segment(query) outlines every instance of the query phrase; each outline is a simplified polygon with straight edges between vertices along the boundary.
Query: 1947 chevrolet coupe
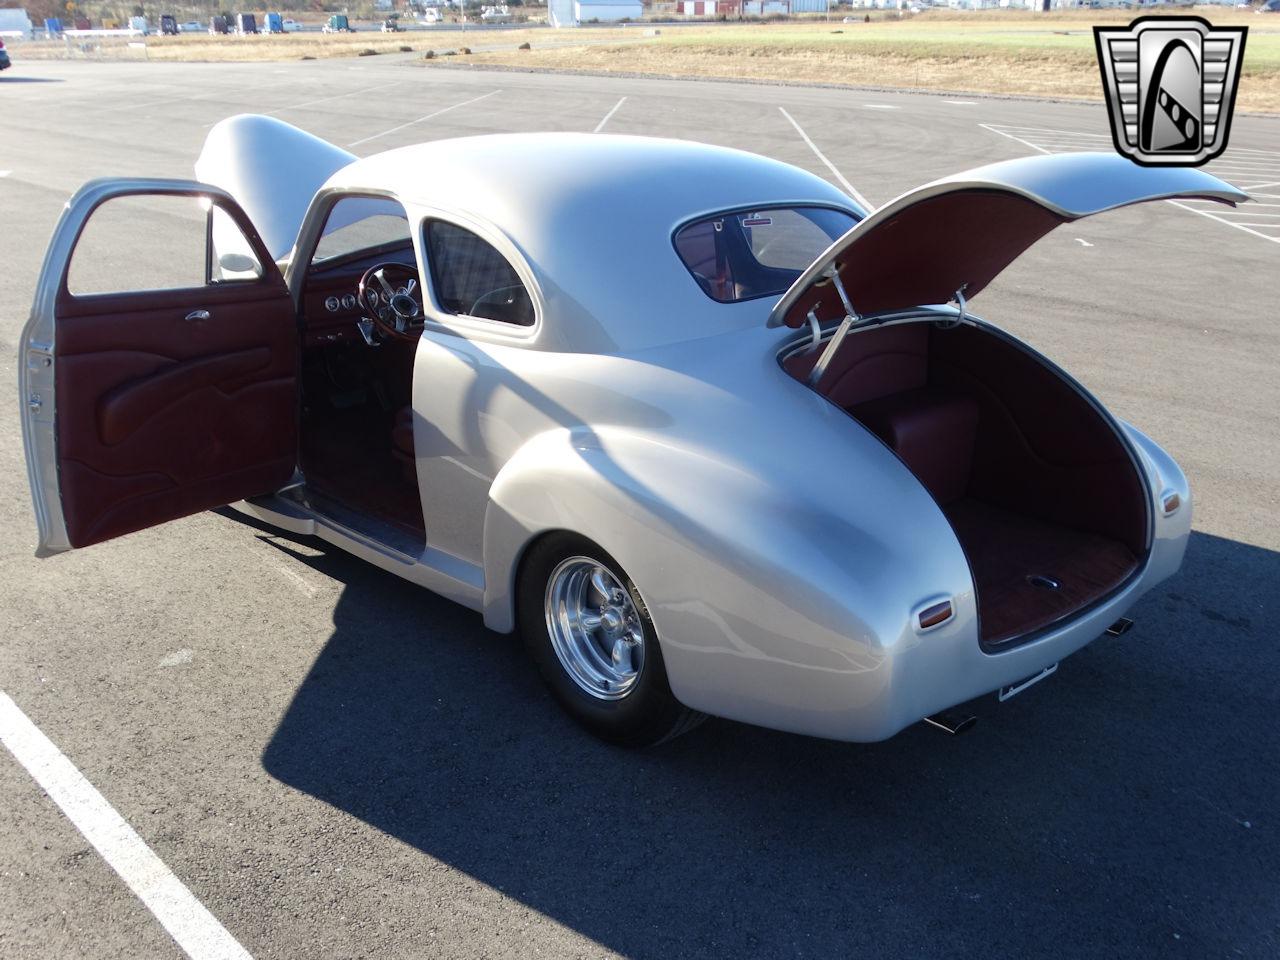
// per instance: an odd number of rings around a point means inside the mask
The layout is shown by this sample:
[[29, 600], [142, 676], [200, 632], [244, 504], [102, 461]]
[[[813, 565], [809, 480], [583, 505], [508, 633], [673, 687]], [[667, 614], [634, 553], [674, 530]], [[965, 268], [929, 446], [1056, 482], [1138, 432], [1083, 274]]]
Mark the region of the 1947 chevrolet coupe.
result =
[[1156, 443], [1110, 415], [1080, 384], [1019, 340], [970, 314], [966, 304], [1032, 243], [1062, 223], [1139, 201], [1182, 196], [1241, 202], [1243, 193], [1198, 169], [1141, 168], [1116, 155], [1037, 156], [988, 166], [934, 182], [869, 213], [817, 176], [749, 153], [669, 140], [574, 134], [502, 135], [438, 141], [360, 159], [274, 119], [242, 115], [215, 126], [195, 167], [200, 181], [94, 180], [74, 195], [54, 233], [20, 351], [24, 437], [42, 555], [79, 548], [226, 503], [295, 534], [311, 534], [479, 612], [494, 631], [520, 631], [558, 701], [593, 732], [620, 743], [655, 744], [709, 714], [837, 740], [877, 741], [986, 692], [1011, 696], [1122, 619], [1136, 599], [1179, 567], [1191, 524], [1191, 497], [1182, 471]]

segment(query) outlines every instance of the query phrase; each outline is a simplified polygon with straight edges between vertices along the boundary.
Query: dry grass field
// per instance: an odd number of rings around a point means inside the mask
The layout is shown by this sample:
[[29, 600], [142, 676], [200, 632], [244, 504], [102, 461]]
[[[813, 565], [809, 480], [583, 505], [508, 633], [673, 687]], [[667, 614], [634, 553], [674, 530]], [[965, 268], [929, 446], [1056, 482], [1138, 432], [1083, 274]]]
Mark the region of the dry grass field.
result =
[[[285, 61], [307, 58], [323, 59], [361, 56], [366, 50], [381, 54], [454, 48], [466, 45], [477, 51], [501, 46], [513, 48], [521, 42], [542, 40], [544, 44], [553, 35], [544, 29], [498, 31], [458, 31], [408, 30], [393, 34], [365, 31], [357, 33], [325, 34], [316, 32], [247, 36], [212, 36], [205, 34], [135, 38], [112, 36], [69, 38], [63, 41], [33, 41], [24, 43], [14, 51], [20, 51], [22, 59], [63, 59], [69, 56], [90, 58], [201, 62]], [[605, 31], [611, 36], [622, 31]]]
[[[631, 72], [670, 76], [802, 82], [1095, 99], [1101, 94], [1091, 25], [1097, 23], [1130, 21], [1130, 11], [1085, 11], [1047, 15], [1026, 12], [948, 13], [937, 11], [906, 19], [884, 18], [869, 22], [811, 22], [800, 24], [741, 24], [667, 28], [660, 35], [626, 43], [601, 43], [596, 31], [580, 31], [591, 45], [540, 47], [535, 37], [532, 50], [498, 49], [476, 53], [469, 62], [583, 72]], [[1251, 27], [1237, 106], [1244, 110], [1280, 112], [1280, 19], [1217, 8], [1209, 14], [1215, 24], [1244, 24]]]
[[[611, 28], [448, 31], [414, 30], [396, 34], [290, 34], [281, 36], [213, 37], [202, 35], [147, 38], [145, 45], [110, 37], [97, 41], [33, 42], [22, 44], [22, 58], [78, 56], [176, 61], [259, 61], [470, 49], [470, 56], [440, 57], [422, 63], [490, 65], [589, 73], [636, 73], [672, 77], [702, 77], [1097, 99], [1100, 91], [1091, 26], [1096, 23], [1123, 23], [1132, 19], [1132, 11], [1085, 10], [1047, 15], [1021, 11], [954, 12], [936, 11], [905, 18], [876, 13], [872, 22], [812, 19], [787, 23], [714, 23], [659, 27], [652, 37], [642, 24]], [[1237, 106], [1243, 110], [1280, 112], [1280, 18], [1216, 7], [1205, 11], [1214, 24], [1243, 24], [1250, 27]]]

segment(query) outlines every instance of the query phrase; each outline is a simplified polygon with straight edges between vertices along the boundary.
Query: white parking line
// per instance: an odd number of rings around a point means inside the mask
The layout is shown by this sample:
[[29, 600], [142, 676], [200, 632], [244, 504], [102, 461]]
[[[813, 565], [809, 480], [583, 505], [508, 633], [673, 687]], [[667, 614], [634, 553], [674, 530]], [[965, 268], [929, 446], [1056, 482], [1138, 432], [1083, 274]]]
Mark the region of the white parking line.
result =
[[1022, 138], [1006, 132], [991, 124], [984, 123], [980, 123], [979, 126], [991, 132], [1015, 141], [1039, 153], [1049, 155], [1051, 151]]
[[624, 95], [605, 115], [593, 130], [594, 134], [602, 131], [605, 126], [627, 99]]
[[[310, 106], [335, 100], [367, 93], [376, 90], [385, 90], [391, 86], [398, 85], [409, 81], [397, 81], [390, 84], [377, 84], [330, 96], [282, 106], [271, 110], [261, 111], [262, 115], [273, 116], [285, 111], [304, 108]], [[218, 120], [201, 125], [205, 130], [222, 121]]]
[[862, 106], [869, 109], [890, 110], [899, 109], [899, 106], [895, 105], [879, 104], [863, 104]]
[[977, 105], [977, 101], [951, 100], [944, 100], [943, 103], [950, 105], [962, 105], [966, 106], [973, 105]]
[[251, 956], [177, 878], [93, 786], [5, 693], [0, 692], [0, 740], [47, 794], [165, 928], [191, 960], [252, 960]]
[[302, 108], [362, 94], [376, 90], [383, 91], [391, 87], [402, 84], [408, 81], [397, 81], [389, 84], [378, 84], [360, 88], [330, 96], [282, 106], [269, 111], [264, 111], [264, 115], [274, 115], [284, 111]]
[[855, 201], [870, 213], [875, 207], [850, 183], [821, 151], [794, 118], [784, 108], [779, 107], [780, 112], [792, 125], [819, 160], [826, 166]]
[[361, 139], [348, 143], [347, 146], [355, 147], [391, 134], [451, 111], [483, 100], [502, 92], [501, 90], [495, 90], [486, 94], [440, 109], [429, 114]]
[[0, 178], [8, 177], [12, 171], [10, 170], [0, 170]]
[[1280, 236], [1274, 236], [1257, 231], [1249, 225], [1244, 225], [1234, 221], [1226, 219], [1214, 213], [1174, 200], [1168, 200], [1167, 202], [1182, 209], [1201, 215], [1241, 230], [1262, 239], [1280, 243]]

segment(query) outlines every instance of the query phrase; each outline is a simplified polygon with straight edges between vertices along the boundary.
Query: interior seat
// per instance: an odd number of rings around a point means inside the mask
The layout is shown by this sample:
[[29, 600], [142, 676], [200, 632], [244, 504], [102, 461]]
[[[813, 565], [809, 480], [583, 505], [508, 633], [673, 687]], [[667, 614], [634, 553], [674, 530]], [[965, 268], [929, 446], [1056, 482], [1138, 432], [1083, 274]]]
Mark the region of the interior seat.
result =
[[978, 403], [970, 397], [923, 389], [887, 396], [852, 407], [848, 411], [893, 449], [939, 504], [946, 505], [964, 497], [968, 487], [979, 417]]

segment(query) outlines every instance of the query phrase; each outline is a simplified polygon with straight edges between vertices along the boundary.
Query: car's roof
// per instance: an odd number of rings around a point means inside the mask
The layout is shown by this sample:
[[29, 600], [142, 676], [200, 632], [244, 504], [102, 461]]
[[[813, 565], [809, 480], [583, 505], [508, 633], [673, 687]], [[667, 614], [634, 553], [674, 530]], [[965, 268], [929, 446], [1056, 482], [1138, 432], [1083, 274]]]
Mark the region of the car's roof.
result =
[[674, 253], [671, 236], [679, 225], [696, 217], [735, 208], [790, 204], [821, 204], [860, 212], [849, 197], [824, 180], [797, 167], [743, 151], [681, 140], [580, 133], [495, 134], [442, 140], [392, 150], [353, 161], [332, 175], [326, 187], [389, 190], [405, 203], [477, 221], [504, 235], [523, 256], [536, 278], [562, 346], [573, 349], [632, 349], [713, 334], [764, 320], [772, 301], [719, 305], [705, 296]]

